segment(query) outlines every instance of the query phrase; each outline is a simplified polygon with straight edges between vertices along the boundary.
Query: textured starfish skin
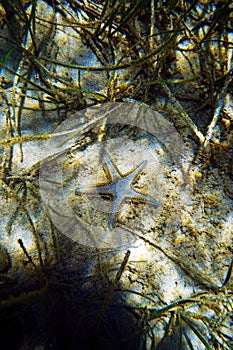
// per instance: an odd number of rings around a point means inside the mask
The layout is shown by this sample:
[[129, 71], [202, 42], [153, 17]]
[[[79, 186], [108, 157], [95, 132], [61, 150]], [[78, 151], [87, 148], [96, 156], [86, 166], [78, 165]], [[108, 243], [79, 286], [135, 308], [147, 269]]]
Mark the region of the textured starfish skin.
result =
[[147, 163], [146, 160], [139, 164], [135, 169], [130, 171], [127, 175], [122, 175], [112, 162], [109, 157], [105, 155], [104, 158], [107, 168], [109, 174], [111, 178], [111, 183], [107, 184], [98, 185], [94, 187], [78, 188], [75, 191], [76, 194], [97, 195], [95, 194], [104, 195], [111, 195], [113, 199], [112, 210], [110, 216], [109, 227], [111, 231], [115, 226], [117, 214], [121, 205], [125, 200], [134, 199], [145, 202], [150, 202], [156, 207], [161, 204], [156, 200], [148, 195], [142, 194], [136, 191], [132, 188], [132, 184], [140, 173]]

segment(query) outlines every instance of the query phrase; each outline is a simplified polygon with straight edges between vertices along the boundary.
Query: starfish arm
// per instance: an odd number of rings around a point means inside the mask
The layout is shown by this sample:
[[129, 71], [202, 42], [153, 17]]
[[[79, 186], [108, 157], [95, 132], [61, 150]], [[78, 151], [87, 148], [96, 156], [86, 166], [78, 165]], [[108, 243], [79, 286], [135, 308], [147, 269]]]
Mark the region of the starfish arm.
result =
[[101, 195], [114, 195], [114, 191], [111, 187], [111, 184], [109, 185], [97, 187], [90, 187], [80, 188], [76, 188], [75, 193], [77, 195], [88, 195], [96, 197], [97, 195], [97, 197]]
[[113, 202], [112, 207], [112, 208], [110, 216], [109, 225], [110, 230], [112, 230], [115, 226], [117, 214], [119, 210], [119, 208], [122, 202], [122, 198], [116, 196]]
[[103, 155], [105, 156], [103, 157], [106, 164], [107, 168], [108, 171], [111, 176], [112, 180], [117, 179], [115, 178], [119, 178], [119, 174], [120, 175], [116, 168], [110, 159], [107, 155]]
[[133, 198], [134, 198], [140, 201], [152, 203], [153, 205], [157, 207], [158, 206], [161, 204], [160, 202], [156, 200], [152, 197], [148, 195], [145, 195], [136, 191], [132, 189], [128, 189], [128, 191], [124, 194], [125, 199], [129, 200]]
[[139, 166], [138, 166], [129, 174], [127, 176], [130, 180], [131, 182], [140, 174], [142, 170], [145, 166], [147, 164], [147, 160], [143, 160], [145, 161], [141, 162]]
[[96, 187], [85, 187], [79, 188], [79, 187], [75, 189], [75, 194], [78, 195], [84, 194], [95, 195], [96, 193]]
[[148, 195], [143, 195], [145, 194], [137, 193], [136, 191], [132, 191], [135, 193], [133, 194], [131, 194], [131, 196], [138, 199], [139, 200], [150, 203], [157, 207], [161, 204], [160, 202], [156, 200], [152, 197]]
[[109, 183], [111, 184], [104, 185], [100, 185], [97, 187], [96, 188], [96, 192], [101, 195], [114, 195], [115, 193], [115, 187], [114, 183]]

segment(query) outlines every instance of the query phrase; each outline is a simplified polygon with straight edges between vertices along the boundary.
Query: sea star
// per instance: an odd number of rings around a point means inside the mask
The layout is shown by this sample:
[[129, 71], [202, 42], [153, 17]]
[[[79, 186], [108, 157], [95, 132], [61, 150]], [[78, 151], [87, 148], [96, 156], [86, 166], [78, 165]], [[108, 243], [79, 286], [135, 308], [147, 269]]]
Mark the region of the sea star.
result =
[[116, 217], [122, 202], [128, 199], [136, 199], [140, 201], [147, 202], [151, 203], [157, 207], [161, 203], [156, 200], [148, 195], [145, 195], [136, 191], [132, 188], [132, 184], [140, 173], [147, 163], [147, 159], [142, 162], [135, 168], [130, 171], [126, 174], [121, 174], [120, 172], [107, 155], [104, 155], [104, 160], [106, 164], [108, 173], [111, 178], [111, 183], [96, 185], [95, 187], [77, 188], [75, 191], [76, 194], [97, 195], [95, 194], [104, 195], [111, 195], [113, 199], [112, 210], [110, 216], [109, 227], [111, 231], [115, 226], [116, 221]]

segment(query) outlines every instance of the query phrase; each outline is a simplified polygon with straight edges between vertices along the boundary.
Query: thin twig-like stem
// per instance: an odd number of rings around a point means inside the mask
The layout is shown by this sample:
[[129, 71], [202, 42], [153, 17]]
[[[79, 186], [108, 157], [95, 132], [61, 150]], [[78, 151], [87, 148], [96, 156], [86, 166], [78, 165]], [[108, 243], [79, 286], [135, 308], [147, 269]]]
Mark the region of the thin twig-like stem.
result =
[[196, 136], [199, 140], [201, 144], [204, 142], [204, 136], [200, 130], [199, 130], [195, 124], [184, 110], [181, 105], [172, 93], [167, 85], [163, 82], [162, 85], [165, 91], [172, 102], [181, 115], [181, 117], [186, 123]]
[[233, 53], [232, 51], [230, 62], [230, 67], [229, 72], [227, 77], [223, 88], [220, 94], [219, 95], [216, 108], [214, 114], [213, 118], [210, 124], [209, 124], [207, 132], [205, 137], [204, 144], [203, 143], [204, 149], [208, 145], [214, 131], [216, 125], [219, 119], [220, 114], [224, 106], [226, 95], [227, 95], [228, 87], [233, 75]]

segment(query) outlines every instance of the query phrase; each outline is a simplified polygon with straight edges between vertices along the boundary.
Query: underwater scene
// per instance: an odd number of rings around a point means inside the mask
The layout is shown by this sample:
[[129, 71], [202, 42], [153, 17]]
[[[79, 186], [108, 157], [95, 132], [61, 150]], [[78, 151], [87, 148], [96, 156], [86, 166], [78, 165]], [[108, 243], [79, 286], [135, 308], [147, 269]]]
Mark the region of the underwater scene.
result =
[[233, 69], [233, 4], [231, 0], [114, 0], [2, 0], [0, 6], [0, 279], [0, 350], [233, 350]]

